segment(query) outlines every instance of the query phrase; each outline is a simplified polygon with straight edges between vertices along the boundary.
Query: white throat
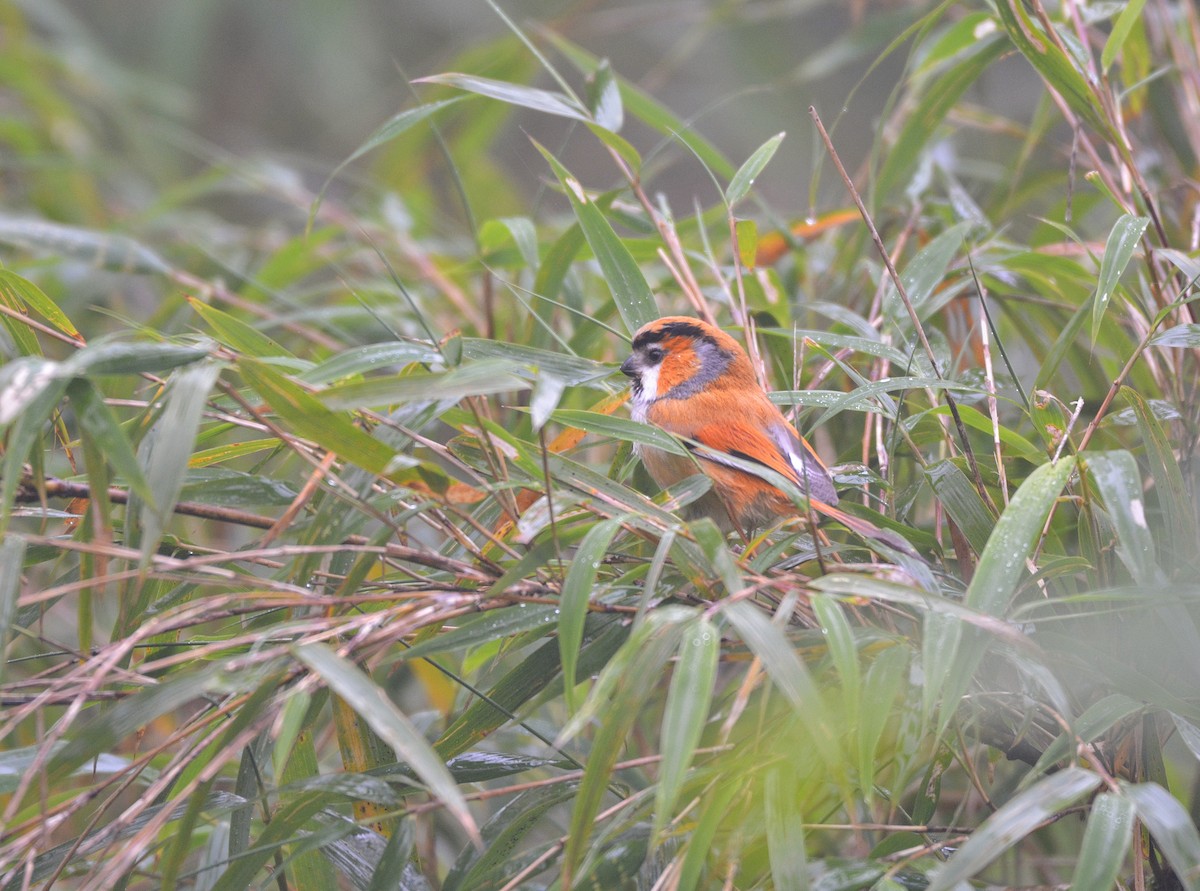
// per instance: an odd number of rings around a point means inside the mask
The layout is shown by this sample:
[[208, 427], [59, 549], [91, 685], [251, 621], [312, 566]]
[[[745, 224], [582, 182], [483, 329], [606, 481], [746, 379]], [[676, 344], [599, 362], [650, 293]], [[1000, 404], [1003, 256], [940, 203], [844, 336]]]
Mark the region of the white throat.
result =
[[647, 411], [650, 405], [656, 400], [658, 393], [658, 381], [661, 364], [640, 370], [640, 381], [641, 385], [640, 392], [635, 394], [632, 401], [631, 412], [632, 418], [641, 423], [647, 423]]

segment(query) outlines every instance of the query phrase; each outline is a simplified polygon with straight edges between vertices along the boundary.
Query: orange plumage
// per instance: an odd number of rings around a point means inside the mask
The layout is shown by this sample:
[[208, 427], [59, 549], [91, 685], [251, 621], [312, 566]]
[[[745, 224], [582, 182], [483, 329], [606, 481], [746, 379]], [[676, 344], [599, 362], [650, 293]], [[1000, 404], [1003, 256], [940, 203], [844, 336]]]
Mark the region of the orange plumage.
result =
[[632, 415], [637, 420], [649, 423], [681, 438], [691, 455], [675, 455], [650, 447], [639, 448], [639, 455], [657, 484], [666, 488], [701, 471], [712, 479], [712, 489], [690, 507], [691, 516], [711, 516], [724, 530], [736, 529], [744, 533], [797, 512], [791, 498], [777, 487], [738, 464], [748, 463], [770, 469], [794, 483], [817, 511], [843, 520], [846, 515], [832, 507], [839, 501], [827, 467], [759, 386], [746, 353], [732, 337], [705, 322], [690, 317], [665, 317], [642, 327], [634, 336], [632, 353], [620, 368], [633, 382]]

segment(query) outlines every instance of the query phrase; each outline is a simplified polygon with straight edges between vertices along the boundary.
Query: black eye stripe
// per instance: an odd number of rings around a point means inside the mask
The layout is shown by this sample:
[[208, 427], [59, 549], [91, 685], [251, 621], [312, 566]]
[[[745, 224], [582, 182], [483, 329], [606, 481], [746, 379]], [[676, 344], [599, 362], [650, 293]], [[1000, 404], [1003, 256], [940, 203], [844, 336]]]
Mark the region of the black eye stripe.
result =
[[691, 323], [683, 322], [673, 322], [642, 333], [636, 337], [632, 345], [634, 350], [647, 347], [652, 344], [660, 342], [668, 337], [677, 336], [706, 341], [715, 345], [716, 341], [699, 326]]

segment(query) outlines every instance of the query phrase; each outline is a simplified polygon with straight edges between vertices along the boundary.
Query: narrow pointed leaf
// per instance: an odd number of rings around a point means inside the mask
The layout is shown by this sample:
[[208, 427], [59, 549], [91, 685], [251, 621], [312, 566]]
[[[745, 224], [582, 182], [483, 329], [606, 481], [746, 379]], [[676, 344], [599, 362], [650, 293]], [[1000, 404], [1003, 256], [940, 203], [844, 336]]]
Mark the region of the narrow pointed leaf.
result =
[[663, 715], [661, 751], [663, 755], [655, 797], [654, 837], [658, 836], [672, 815], [709, 713], [720, 653], [720, 632], [709, 618], [702, 616], [685, 633], [680, 643], [677, 663], [674, 668]]
[[472, 839], [479, 841], [479, 831], [462, 794], [445, 764], [405, 714], [401, 712], [381, 688], [356, 666], [322, 644], [307, 644], [293, 648], [296, 658], [317, 675], [353, 709], [413, 770], [416, 775], [445, 806]]
[[1060, 494], [1075, 466], [1075, 458], [1067, 456], [1055, 464], [1045, 464], [1034, 470], [1020, 487], [999, 519], [980, 558], [978, 567], [965, 596], [966, 605], [996, 616], [1003, 615], [1025, 569], [1025, 560], [1033, 555], [1035, 544], [1042, 531], [1051, 508]]
[[1099, 785], [1102, 779], [1092, 772], [1077, 768], [1069, 768], [1047, 777], [1008, 802], [984, 821], [964, 846], [934, 873], [928, 891], [951, 891], [958, 883], [971, 879], [1012, 846], [1039, 828], [1041, 824], [1080, 799]]
[[543, 147], [535, 143], [556, 174], [575, 213], [585, 237], [599, 264], [627, 330], [631, 333], [659, 316], [653, 295], [638, 265], [599, 208], [588, 196], [578, 181]]
[[1086, 470], [1100, 494], [1117, 534], [1117, 553], [1136, 583], [1149, 586], [1161, 581], [1162, 575], [1156, 556], [1153, 537], [1148, 522], [1140, 475], [1134, 455], [1126, 451], [1088, 452], [1084, 460]]
[[575, 101], [566, 95], [514, 83], [454, 72], [418, 78], [413, 83], [431, 83], [449, 86], [506, 103], [561, 117], [587, 122], [591, 120], [590, 115], [577, 105]]
[[613, 538], [620, 528], [619, 520], [611, 519], [598, 523], [587, 532], [576, 551], [563, 584], [560, 602], [561, 613], [558, 625], [565, 698], [569, 712], [574, 712], [578, 706], [576, 687], [576, 667], [589, 605], [596, 583], [598, 570]]
[[1092, 310], [1092, 342], [1097, 341], [1102, 320], [1121, 277], [1134, 253], [1149, 222], [1149, 218], [1124, 215], [1117, 220], [1109, 234], [1101, 263]]
[[732, 208], [748, 194], [756, 179], [773, 157], [786, 134], [781, 132], [769, 139], [754, 152], [733, 176], [725, 193], [726, 203]]
[[1133, 804], [1127, 797], [1111, 793], [1103, 793], [1098, 795], [1091, 809], [1077, 859], [1070, 891], [1109, 891], [1121, 871], [1132, 842], [1135, 811]]
[[1152, 783], [1125, 786], [1124, 791], [1132, 802], [1138, 818], [1143, 822], [1182, 884], [1186, 891], [1200, 891], [1200, 833], [1186, 808], [1162, 786]]

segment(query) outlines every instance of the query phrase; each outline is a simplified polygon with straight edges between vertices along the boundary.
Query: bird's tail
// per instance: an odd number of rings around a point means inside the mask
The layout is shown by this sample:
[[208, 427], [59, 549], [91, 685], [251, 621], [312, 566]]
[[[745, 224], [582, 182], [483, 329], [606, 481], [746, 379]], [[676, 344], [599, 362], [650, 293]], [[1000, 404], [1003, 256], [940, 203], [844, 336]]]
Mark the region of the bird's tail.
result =
[[881, 528], [868, 520], [853, 516], [833, 506], [815, 499], [810, 499], [809, 503], [814, 510], [838, 522], [865, 539], [881, 542], [910, 556], [919, 557], [917, 552], [908, 541], [895, 532]]

